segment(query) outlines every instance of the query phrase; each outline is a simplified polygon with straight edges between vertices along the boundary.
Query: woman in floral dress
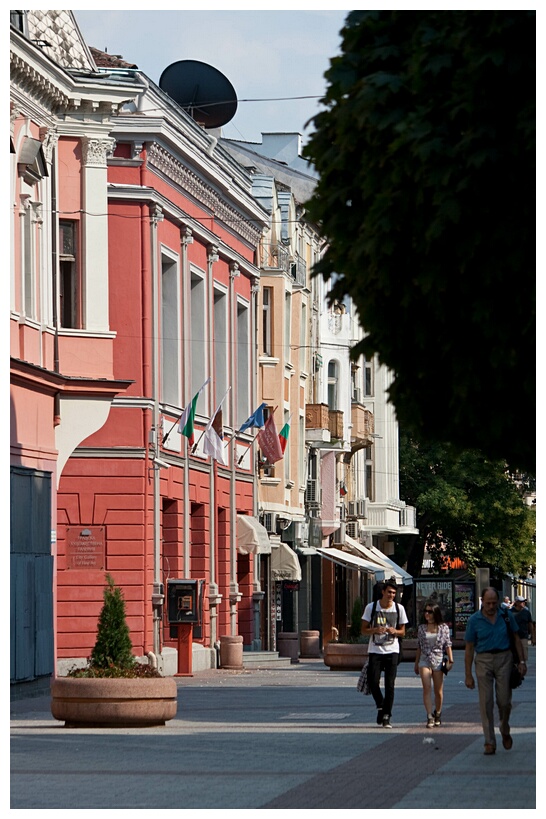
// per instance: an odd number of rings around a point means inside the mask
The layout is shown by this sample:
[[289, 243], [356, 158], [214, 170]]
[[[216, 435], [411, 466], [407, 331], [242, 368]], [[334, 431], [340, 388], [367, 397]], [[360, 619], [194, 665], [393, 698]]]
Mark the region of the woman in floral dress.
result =
[[[440, 727], [443, 699], [443, 690], [444, 674], [442, 670], [443, 656], [447, 654], [447, 671], [451, 669], [453, 665], [452, 645], [449, 628], [443, 621], [441, 609], [437, 604], [428, 602], [424, 608], [424, 623], [419, 625], [417, 637], [418, 643], [414, 668], [415, 673], [420, 675], [423, 688], [423, 700], [427, 715], [426, 728]], [[432, 687], [434, 691], [435, 710], [432, 709]]]

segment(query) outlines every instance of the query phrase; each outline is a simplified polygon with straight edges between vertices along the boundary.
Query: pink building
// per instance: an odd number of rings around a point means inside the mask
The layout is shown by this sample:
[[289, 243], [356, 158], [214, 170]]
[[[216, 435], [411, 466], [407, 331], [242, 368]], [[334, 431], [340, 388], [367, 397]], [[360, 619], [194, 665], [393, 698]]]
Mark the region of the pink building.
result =
[[[246, 648], [259, 646], [266, 619], [262, 587], [268, 576], [268, 543], [254, 517], [257, 512], [254, 431], [236, 432], [256, 406], [256, 310], [259, 276], [254, 257], [266, 219], [261, 206], [253, 199], [250, 175], [217, 144], [217, 137], [199, 125], [134, 66], [86, 47], [71, 11], [12, 12], [12, 152], [13, 237], [11, 325], [12, 385], [12, 589], [12, 682], [33, 682], [85, 662], [94, 644], [106, 573], [110, 573], [124, 593], [134, 654], [151, 658], [167, 673], [177, 672], [177, 629], [168, 623], [166, 599], [172, 579], [204, 580], [201, 623], [193, 629], [193, 668], [215, 666], [217, 644], [226, 636], [241, 636]], [[205, 453], [203, 430], [220, 407], [224, 437], [214, 459]], [[177, 428], [181, 413], [197, 394], [194, 448]], [[239, 536], [242, 515], [257, 536]], [[108, 61], [109, 72], [99, 72], [101, 60]]]

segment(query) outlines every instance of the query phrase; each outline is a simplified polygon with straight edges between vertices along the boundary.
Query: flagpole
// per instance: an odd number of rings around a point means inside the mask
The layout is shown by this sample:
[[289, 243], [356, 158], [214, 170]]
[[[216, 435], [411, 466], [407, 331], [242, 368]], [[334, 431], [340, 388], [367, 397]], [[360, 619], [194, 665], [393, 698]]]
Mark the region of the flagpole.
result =
[[247, 449], [244, 450], [242, 454], [237, 461], [237, 465], [240, 465], [243, 459], [256, 440], [258, 436], [258, 432], [251, 441], [248, 446]]
[[193, 446], [191, 452], [193, 454], [208, 428], [209, 428], [219, 411], [226, 397], [231, 389], [231, 386], [229, 386], [211, 418], [209, 420], [202, 432], [199, 438]]
[[167, 439], [173, 430], [177, 423], [179, 423], [181, 416], [179, 416], [179, 418], [175, 421], [170, 429], [165, 435], [162, 440], [162, 445], [164, 445]]

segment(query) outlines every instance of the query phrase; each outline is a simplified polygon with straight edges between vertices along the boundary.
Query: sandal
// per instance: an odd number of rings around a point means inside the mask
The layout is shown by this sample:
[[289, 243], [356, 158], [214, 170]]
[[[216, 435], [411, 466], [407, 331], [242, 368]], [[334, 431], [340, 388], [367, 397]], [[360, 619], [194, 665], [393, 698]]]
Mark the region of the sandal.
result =
[[494, 745], [487, 743], [484, 746], [484, 754], [487, 755], [494, 755], [496, 750]]

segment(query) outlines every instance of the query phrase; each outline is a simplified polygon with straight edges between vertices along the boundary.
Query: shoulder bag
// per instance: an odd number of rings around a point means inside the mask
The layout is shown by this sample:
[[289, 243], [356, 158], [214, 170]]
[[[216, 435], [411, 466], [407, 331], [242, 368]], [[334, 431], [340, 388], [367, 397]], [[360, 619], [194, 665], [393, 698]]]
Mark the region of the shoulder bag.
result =
[[505, 621], [510, 643], [510, 650], [511, 648], [513, 662], [510, 672], [510, 688], [513, 689], [520, 687], [524, 679], [524, 678], [519, 669], [519, 658], [516, 651], [515, 646], [514, 634], [510, 626], [510, 622], [508, 614], [502, 614], [503, 618]]

